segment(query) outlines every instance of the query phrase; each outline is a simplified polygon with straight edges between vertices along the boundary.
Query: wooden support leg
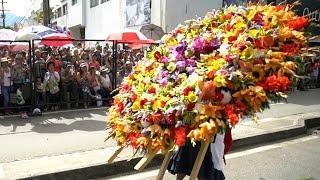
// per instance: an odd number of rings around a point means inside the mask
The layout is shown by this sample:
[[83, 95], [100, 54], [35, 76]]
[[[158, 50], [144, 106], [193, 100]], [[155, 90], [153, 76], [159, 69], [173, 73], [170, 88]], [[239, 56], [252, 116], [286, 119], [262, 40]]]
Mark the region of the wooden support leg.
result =
[[163, 161], [158, 174], [156, 180], [162, 180], [165, 173], [168, 165], [170, 161], [170, 157], [171, 157], [173, 152], [171, 151], [170, 151], [166, 153], [165, 156], [165, 157]]
[[152, 153], [145, 155], [138, 163], [134, 168], [134, 169], [138, 171], [142, 171], [149, 163], [154, 157], [156, 154], [157, 153]]
[[114, 160], [123, 149], [123, 147], [119, 147], [113, 152], [115, 153], [111, 154], [111, 155], [108, 159], [107, 157], [107, 162], [110, 163], [112, 163]]
[[209, 145], [210, 145], [210, 142], [201, 142], [201, 146], [199, 151], [195, 162], [190, 176], [190, 180], [196, 180], [200, 169], [204, 158]]

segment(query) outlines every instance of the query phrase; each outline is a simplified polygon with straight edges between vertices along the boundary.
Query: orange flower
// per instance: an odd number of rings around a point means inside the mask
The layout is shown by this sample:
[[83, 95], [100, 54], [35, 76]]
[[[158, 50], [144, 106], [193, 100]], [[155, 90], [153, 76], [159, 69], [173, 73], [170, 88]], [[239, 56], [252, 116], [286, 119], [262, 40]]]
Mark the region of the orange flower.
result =
[[184, 127], [179, 127], [177, 128], [173, 128], [172, 131], [174, 135], [175, 143], [179, 146], [181, 147], [182, 145], [183, 147], [186, 141], [186, 128]]
[[297, 17], [297, 18], [288, 22], [288, 26], [294, 30], [299, 30], [303, 28], [308, 26], [309, 22], [309, 20], [305, 17]]

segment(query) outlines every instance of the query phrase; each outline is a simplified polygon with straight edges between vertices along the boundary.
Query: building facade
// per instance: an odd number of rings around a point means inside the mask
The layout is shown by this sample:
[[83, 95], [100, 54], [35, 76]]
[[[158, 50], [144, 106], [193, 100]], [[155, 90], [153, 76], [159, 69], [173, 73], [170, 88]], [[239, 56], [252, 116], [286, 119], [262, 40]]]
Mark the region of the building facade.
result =
[[68, 28], [76, 39], [104, 39], [109, 33], [118, 31], [124, 29], [135, 29], [139, 30], [143, 25], [150, 24], [154, 24], [161, 27], [165, 32], [169, 32], [179, 24], [188, 19], [204, 16], [209, 11], [213, 9], [220, 9], [223, 4], [223, 0], [160, 0], [62, 0], [61, 5], [55, 8], [55, 16], [51, 23], [56, 25]]

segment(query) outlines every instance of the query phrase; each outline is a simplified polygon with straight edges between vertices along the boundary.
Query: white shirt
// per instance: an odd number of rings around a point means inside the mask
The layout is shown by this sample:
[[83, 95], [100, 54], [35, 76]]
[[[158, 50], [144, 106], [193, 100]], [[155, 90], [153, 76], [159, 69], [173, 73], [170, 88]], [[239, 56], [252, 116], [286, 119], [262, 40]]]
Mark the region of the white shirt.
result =
[[109, 89], [111, 88], [111, 83], [110, 79], [108, 75], [107, 74], [104, 78], [104, 76], [100, 76], [101, 80], [101, 83], [104, 88]]
[[11, 81], [11, 75], [10, 71], [8, 72], [4, 72], [4, 76], [3, 82], [4, 84], [2, 85], [8, 87], [12, 84], [10, 83]]
[[224, 155], [224, 151], [225, 147], [224, 142], [225, 133], [224, 132], [222, 133], [217, 133], [216, 136], [214, 143], [212, 143], [210, 144], [210, 148], [212, 156], [212, 160], [214, 165], [214, 168], [223, 172], [225, 164], [224, 163], [223, 157]]

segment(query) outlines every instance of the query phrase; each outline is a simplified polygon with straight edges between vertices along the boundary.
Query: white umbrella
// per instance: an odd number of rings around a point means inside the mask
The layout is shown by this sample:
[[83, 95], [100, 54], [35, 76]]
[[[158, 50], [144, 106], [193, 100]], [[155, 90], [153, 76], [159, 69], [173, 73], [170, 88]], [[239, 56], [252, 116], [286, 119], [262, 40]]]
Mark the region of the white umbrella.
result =
[[37, 25], [35, 26], [30, 26], [23, 28], [17, 32], [20, 33], [24, 34], [28, 33], [38, 33], [48, 31], [56, 31], [48, 27], [41, 25]]
[[29, 41], [35, 39], [40, 39], [42, 38], [38, 35], [34, 33], [18, 33], [15, 38], [16, 41]]
[[[9, 29], [0, 29], [0, 40], [11, 41], [13, 41], [14, 40], [17, 33], [18, 32], [13, 31]], [[7, 45], [11, 44], [9, 43], [11, 42], [0, 42], [0, 46]]]

